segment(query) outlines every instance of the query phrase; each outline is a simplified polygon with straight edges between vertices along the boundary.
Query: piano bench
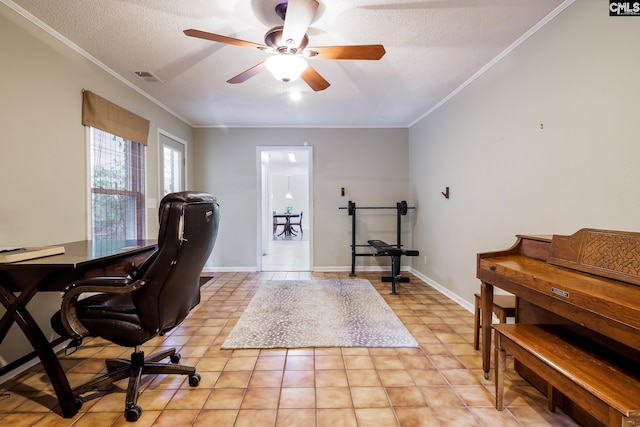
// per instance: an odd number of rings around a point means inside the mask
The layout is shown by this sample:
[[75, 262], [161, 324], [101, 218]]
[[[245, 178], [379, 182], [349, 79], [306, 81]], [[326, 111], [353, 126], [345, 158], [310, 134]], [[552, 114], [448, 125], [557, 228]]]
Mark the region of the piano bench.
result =
[[[515, 296], [511, 295], [496, 295], [493, 296], [493, 312], [501, 323], [506, 323], [507, 318], [511, 317], [515, 317]], [[475, 295], [475, 307], [474, 338], [474, 349], [479, 351], [479, 340], [481, 325], [481, 295], [477, 292]]]
[[640, 426], [640, 379], [634, 363], [629, 364], [629, 359], [617, 360], [610, 358], [606, 348], [599, 348], [572, 333], [568, 329], [558, 325], [515, 324], [493, 324], [495, 332], [496, 372], [495, 378], [496, 410], [503, 410], [505, 364], [507, 352], [547, 382], [547, 395], [549, 410], [553, 412], [558, 401], [558, 392], [563, 394], [584, 410], [609, 427], [619, 427]]

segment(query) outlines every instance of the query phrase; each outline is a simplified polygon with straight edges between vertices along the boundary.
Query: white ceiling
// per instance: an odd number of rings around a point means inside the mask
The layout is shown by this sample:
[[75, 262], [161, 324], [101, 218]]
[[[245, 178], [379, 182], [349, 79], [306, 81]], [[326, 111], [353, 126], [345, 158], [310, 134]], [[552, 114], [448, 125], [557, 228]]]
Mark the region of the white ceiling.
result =
[[[305, 150], [298, 150], [293, 149], [289, 150], [276, 150], [267, 152], [268, 158], [272, 173], [277, 173], [285, 175], [308, 175], [309, 159], [309, 152]], [[289, 153], [293, 154], [293, 160], [290, 158]]]
[[[96, 60], [178, 116], [194, 126], [393, 127], [408, 127], [443, 100], [559, 7], [572, 1], [549, 0], [320, 0], [320, 7], [308, 31], [309, 47], [363, 44], [383, 44], [387, 53], [379, 61], [310, 59], [309, 63], [332, 85], [326, 91], [314, 92], [301, 80], [285, 84], [276, 80], [266, 71], [241, 84], [227, 84], [227, 80], [264, 60], [269, 55], [261, 51], [184, 36], [183, 30], [192, 28], [262, 44], [267, 30], [280, 23], [271, 9], [282, 0], [1, 0]], [[161, 82], [147, 82], [137, 77], [132, 71], [151, 71]], [[289, 94], [298, 91], [303, 95], [299, 101], [291, 100]]]

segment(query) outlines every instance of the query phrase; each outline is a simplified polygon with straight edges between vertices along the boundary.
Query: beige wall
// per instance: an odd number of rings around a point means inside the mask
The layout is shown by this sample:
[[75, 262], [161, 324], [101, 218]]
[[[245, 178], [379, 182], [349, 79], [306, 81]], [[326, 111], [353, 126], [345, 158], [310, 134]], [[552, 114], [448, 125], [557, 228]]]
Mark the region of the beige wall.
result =
[[[395, 206], [395, 202], [408, 198], [408, 129], [303, 129], [289, 128], [213, 129], [196, 129], [194, 149], [194, 187], [216, 195], [221, 205], [221, 225], [217, 243], [208, 267], [225, 270], [254, 270], [257, 265], [258, 207], [256, 146], [313, 145], [313, 224], [313, 255], [312, 266], [319, 270], [347, 269], [350, 265], [351, 223], [346, 211], [337, 209], [352, 200], [361, 206]], [[361, 241], [371, 238], [395, 239], [395, 211], [389, 216], [373, 218], [369, 221], [360, 221], [357, 234]], [[373, 265], [378, 261], [360, 257], [358, 262], [364, 265]], [[340, 188], [346, 188], [345, 197], [341, 197]]]
[[[86, 239], [86, 199], [87, 185], [85, 128], [81, 125], [81, 90], [88, 89], [151, 121], [147, 152], [147, 196], [158, 199], [157, 132], [158, 126], [186, 141], [192, 141], [192, 128], [165, 111], [82, 56], [11, 10], [5, 4], [0, 4], [0, 239], [0, 246], [25, 245], [45, 245]], [[59, 294], [39, 294], [28, 306], [49, 337], [54, 338], [49, 328], [49, 317], [60, 305]], [[26, 353], [31, 348], [15, 326], [0, 347], [0, 367]], [[157, 236], [157, 209], [148, 209], [148, 236]]]
[[[638, 139], [637, 117], [640, 104], [640, 85], [637, 80], [640, 58], [634, 44], [640, 39], [640, 18], [610, 18], [605, 4], [599, 0], [578, 0], [469, 86], [437, 110], [410, 129], [411, 196], [419, 205], [417, 224], [414, 231], [414, 245], [428, 258], [425, 266], [422, 256], [413, 266], [433, 283], [471, 303], [474, 294], [480, 287], [475, 277], [477, 252], [503, 249], [515, 242], [515, 234], [570, 234], [583, 227], [640, 231], [640, 146]], [[447, 201], [440, 193], [447, 186], [451, 186], [451, 198]]]

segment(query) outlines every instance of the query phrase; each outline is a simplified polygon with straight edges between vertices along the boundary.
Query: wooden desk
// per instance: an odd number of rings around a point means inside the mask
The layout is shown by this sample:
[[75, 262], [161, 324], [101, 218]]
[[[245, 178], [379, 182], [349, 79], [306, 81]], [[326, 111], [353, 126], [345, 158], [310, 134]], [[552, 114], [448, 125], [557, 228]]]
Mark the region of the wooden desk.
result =
[[284, 230], [279, 235], [279, 236], [283, 234], [286, 236], [296, 235], [296, 233], [293, 233], [290, 222], [291, 218], [299, 218], [301, 214], [287, 213], [278, 214], [277, 213], [272, 216], [275, 218], [285, 218]]
[[126, 241], [82, 241], [66, 243], [56, 246], [64, 246], [66, 252], [62, 254], [12, 263], [0, 264], [0, 301], [6, 310], [0, 321], [0, 342], [1, 344], [14, 322], [20, 327], [39, 357], [55, 391], [64, 417], [69, 418], [74, 416], [78, 411], [72, 391], [62, 368], [49, 342], [41, 329], [27, 309], [27, 305], [37, 292], [59, 291], [73, 282], [83, 278], [107, 275], [112, 276], [128, 274], [137, 265], [148, 257], [157, 247], [156, 240], [128, 240]]

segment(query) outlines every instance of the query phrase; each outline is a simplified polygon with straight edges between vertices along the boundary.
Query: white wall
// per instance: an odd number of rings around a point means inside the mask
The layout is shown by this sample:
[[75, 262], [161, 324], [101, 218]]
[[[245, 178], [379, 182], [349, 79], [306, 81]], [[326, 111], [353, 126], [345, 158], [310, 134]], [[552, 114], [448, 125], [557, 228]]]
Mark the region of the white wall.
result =
[[[460, 93], [410, 129], [411, 196], [419, 206], [414, 234], [414, 246], [427, 256], [427, 265], [421, 258], [413, 262], [417, 271], [470, 303], [480, 286], [476, 277], [476, 253], [507, 248], [515, 242], [515, 234], [571, 234], [583, 227], [640, 231], [640, 145], [638, 141], [637, 117], [640, 104], [640, 85], [637, 80], [640, 64], [637, 43], [640, 38], [640, 18], [609, 18], [606, 3], [599, 0], [578, 0]], [[446, 186], [451, 186], [451, 197], [448, 201], [440, 194]]]
[[[194, 185], [217, 196], [221, 206], [221, 226], [213, 255], [207, 268], [222, 270], [253, 270], [257, 268], [257, 211], [256, 146], [302, 145], [306, 142], [313, 147], [313, 233], [313, 265], [318, 270], [345, 269], [350, 267], [351, 222], [346, 211], [337, 209], [352, 200], [362, 206], [395, 206], [396, 202], [408, 198], [409, 179], [408, 158], [408, 129], [317, 129], [239, 128], [213, 129], [196, 129], [194, 148], [195, 170]], [[362, 241], [372, 238], [391, 239], [395, 241], [395, 210], [373, 216], [369, 222], [363, 214], [357, 237]], [[380, 260], [361, 257], [357, 261], [362, 265], [377, 265]], [[408, 215], [406, 231], [409, 235], [411, 228]], [[346, 188], [345, 198], [340, 195], [341, 186]]]
[[[271, 172], [271, 192], [273, 196], [273, 210], [280, 212], [285, 212], [287, 207], [291, 205], [293, 213], [305, 212], [309, 212], [309, 178], [308, 174], [298, 174], [284, 175], [281, 173]], [[293, 198], [287, 200], [286, 194], [289, 188]], [[303, 228], [309, 228], [306, 223]]]
[[[186, 141], [192, 140], [192, 128], [168, 113], [41, 29], [20, 16], [4, 4], [0, 5], [0, 149], [0, 246], [33, 246], [55, 244], [85, 239], [87, 226], [86, 207], [87, 182], [85, 129], [81, 124], [82, 89], [88, 89], [151, 121], [147, 151], [147, 195], [153, 198], [159, 198], [158, 180], [157, 127], [161, 128]], [[30, 310], [49, 338], [55, 337], [49, 326], [50, 315], [61, 306], [58, 292], [38, 294], [29, 305]], [[33, 350], [15, 325], [0, 346], [0, 367]], [[148, 236], [157, 237], [157, 208], [152, 208], [147, 211]]]

